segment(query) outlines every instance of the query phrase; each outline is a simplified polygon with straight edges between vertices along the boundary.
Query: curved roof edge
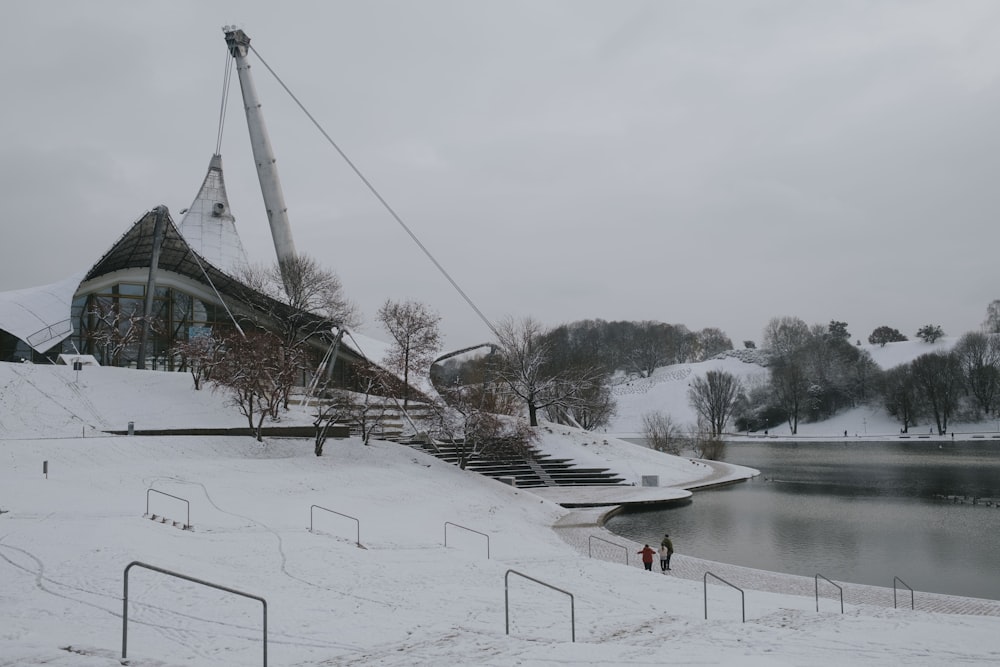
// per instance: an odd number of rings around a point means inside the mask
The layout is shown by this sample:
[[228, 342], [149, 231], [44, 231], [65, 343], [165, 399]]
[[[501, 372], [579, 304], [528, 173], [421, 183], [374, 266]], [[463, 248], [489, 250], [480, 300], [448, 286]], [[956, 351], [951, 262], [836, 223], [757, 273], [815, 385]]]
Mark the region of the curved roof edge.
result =
[[24, 289], [5, 292], [0, 292], [0, 327], [22, 340], [39, 353], [45, 352], [68, 337], [72, 334], [72, 324], [70, 318], [73, 297], [86, 272], [81, 271], [55, 283]]

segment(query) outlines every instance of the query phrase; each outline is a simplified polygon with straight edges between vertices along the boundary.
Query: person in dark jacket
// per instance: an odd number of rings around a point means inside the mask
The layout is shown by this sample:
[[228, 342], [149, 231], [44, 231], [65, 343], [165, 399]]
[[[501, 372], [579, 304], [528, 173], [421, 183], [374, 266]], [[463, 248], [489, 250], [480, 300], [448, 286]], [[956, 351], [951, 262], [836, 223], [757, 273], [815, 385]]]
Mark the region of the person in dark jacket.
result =
[[671, 557], [674, 551], [673, 546], [668, 534], [665, 534], [663, 540], [661, 541], [660, 552], [661, 570], [664, 572], [671, 569], [670, 564]]
[[644, 548], [637, 553], [642, 555], [642, 560], [645, 570], [652, 571], [652, 568], [655, 552], [647, 543]]

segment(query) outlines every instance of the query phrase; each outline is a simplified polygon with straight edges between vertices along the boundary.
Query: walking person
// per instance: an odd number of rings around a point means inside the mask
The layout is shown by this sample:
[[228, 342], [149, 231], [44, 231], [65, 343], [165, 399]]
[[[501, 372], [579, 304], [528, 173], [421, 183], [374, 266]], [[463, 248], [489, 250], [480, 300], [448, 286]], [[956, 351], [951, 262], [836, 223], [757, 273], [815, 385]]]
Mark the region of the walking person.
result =
[[673, 545], [668, 534], [665, 534], [660, 546], [660, 554], [661, 568], [663, 572], [671, 570], [670, 563], [671, 557], [674, 551]]
[[669, 565], [670, 553], [666, 546], [661, 545], [659, 548], [659, 556], [660, 560], [661, 572], [665, 574], [666, 571], [670, 569]]
[[644, 548], [637, 553], [642, 555], [642, 561], [646, 571], [652, 571], [653, 558], [656, 552], [647, 543]]

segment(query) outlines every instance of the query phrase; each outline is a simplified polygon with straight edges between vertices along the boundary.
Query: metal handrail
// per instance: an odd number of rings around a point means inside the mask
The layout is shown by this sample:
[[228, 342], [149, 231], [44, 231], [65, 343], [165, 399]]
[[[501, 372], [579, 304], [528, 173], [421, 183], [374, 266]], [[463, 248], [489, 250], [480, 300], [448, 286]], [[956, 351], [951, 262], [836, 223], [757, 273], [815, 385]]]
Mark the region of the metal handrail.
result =
[[170, 576], [252, 599], [260, 601], [263, 606], [263, 666], [267, 667], [267, 601], [261, 597], [185, 575], [134, 560], [126, 566], [123, 573], [124, 581], [123, 616], [122, 660], [126, 660], [127, 654], [128, 591], [128, 577], [129, 571], [134, 565]]
[[739, 591], [741, 595], [742, 620], [745, 624], [745, 592], [740, 588], [713, 573], [706, 571], [703, 577], [704, 599], [704, 609], [705, 619], [708, 620], [707, 589], [707, 580], [708, 576], [711, 576], [718, 580]]
[[151, 492], [155, 492], [159, 494], [185, 502], [187, 506], [187, 520], [184, 526], [184, 530], [190, 530], [192, 526], [190, 520], [190, 502], [183, 498], [167, 493], [151, 488], [147, 490], [147, 495], [146, 514], [149, 515], [150, 495]]
[[357, 546], [361, 547], [360, 538], [360, 521], [355, 517], [351, 516], [317, 505], [311, 505], [310, 510], [310, 524], [309, 531], [313, 533], [313, 521], [314, 509], [317, 508], [355, 521], [357, 525], [357, 538], [356, 542]]
[[447, 547], [447, 537], [448, 533], [447, 528], [449, 525], [460, 528], [465, 530], [485, 537], [487, 546], [487, 559], [490, 559], [490, 537], [488, 534], [451, 522], [446, 521], [444, 524], [444, 546]]
[[818, 580], [821, 578], [837, 588], [840, 593], [840, 601], [841, 613], [844, 614], [843, 595], [843, 588], [839, 585], [824, 576], [820, 574], [816, 574], [814, 579], [815, 583], [816, 611], [819, 612], [819, 597]]
[[505, 574], [505, 614], [506, 634], [509, 635], [509, 599], [508, 592], [509, 584], [508, 580], [510, 574], [515, 574], [528, 580], [569, 596], [571, 603], [571, 639], [575, 644], [575, 603], [573, 594], [512, 569], [508, 569]]
[[[72, 333], [72, 319], [66, 319], [56, 323], [46, 326], [31, 334], [25, 339], [29, 344], [36, 348], [49, 341], [61, 336]], [[38, 335], [43, 333], [46, 337]]]
[[893, 585], [893, 591], [894, 609], [897, 605], [897, 588], [896, 583], [897, 581], [905, 587], [910, 590], [911, 596], [911, 609], [915, 609], [914, 602], [914, 590], [901, 579], [897, 576], [894, 576]]
[[596, 539], [611, 545], [621, 548], [625, 551], [625, 564], [628, 565], [628, 556], [629, 548], [623, 545], [615, 543], [600, 537], [591, 535], [588, 540], [588, 557], [592, 557], [592, 540]]

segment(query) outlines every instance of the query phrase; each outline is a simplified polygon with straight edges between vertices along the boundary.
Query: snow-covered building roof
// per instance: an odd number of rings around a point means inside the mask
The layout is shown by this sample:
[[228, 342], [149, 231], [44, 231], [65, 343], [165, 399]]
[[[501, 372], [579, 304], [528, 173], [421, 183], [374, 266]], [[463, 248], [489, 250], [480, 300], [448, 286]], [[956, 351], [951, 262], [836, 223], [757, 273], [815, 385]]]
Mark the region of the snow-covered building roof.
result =
[[74, 294], [83, 276], [81, 272], [56, 283], [30, 288], [5, 292], [0, 292], [0, 328], [12, 334], [37, 351], [42, 352], [59, 343], [71, 335], [72, 329], [70, 318], [71, 305]]
[[[39, 353], [48, 350], [72, 335], [71, 309], [73, 298], [85, 282], [129, 268], [149, 268], [151, 260], [155, 217], [151, 210], [133, 224], [89, 270], [76, 273], [58, 282], [42, 286], [0, 293], [0, 328], [26, 343]], [[221, 155], [212, 155], [206, 175], [197, 195], [177, 227], [168, 220], [163, 238], [158, 266], [162, 269], [186, 276], [207, 284], [209, 280], [220, 289], [227, 288], [245, 290], [241, 284], [232, 278], [238, 267], [247, 263], [247, 258], [230, 209], [223, 176]]]
[[[0, 330], [24, 342], [36, 352], [45, 353], [74, 334], [72, 311], [74, 299], [83, 294], [105, 291], [117, 283], [145, 284], [153, 261], [158, 218], [161, 214], [156, 284], [182, 288], [200, 299], [235, 303], [275, 318], [304, 317], [289, 306], [252, 289], [234, 277], [247, 258], [238, 234], [225, 190], [221, 157], [214, 154], [198, 194], [179, 225], [175, 225], [166, 207], [153, 208], [135, 221], [88, 270], [74, 274], [59, 282], [43, 286], [0, 293]], [[305, 319], [317, 333], [325, 327], [323, 318], [307, 314]], [[344, 344], [345, 354], [354, 357], [364, 356]]]

